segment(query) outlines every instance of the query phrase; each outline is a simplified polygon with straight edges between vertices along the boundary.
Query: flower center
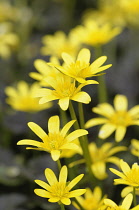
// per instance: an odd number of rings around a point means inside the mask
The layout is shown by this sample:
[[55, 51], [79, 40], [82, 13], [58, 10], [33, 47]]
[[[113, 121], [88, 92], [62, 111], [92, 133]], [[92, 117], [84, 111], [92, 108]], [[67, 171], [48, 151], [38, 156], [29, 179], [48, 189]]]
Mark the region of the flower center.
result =
[[49, 133], [47, 138], [46, 136], [46, 139], [42, 139], [46, 142], [44, 143], [46, 148], [51, 151], [51, 150], [55, 150], [60, 149], [61, 146], [65, 143], [66, 139], [58, 133]]
[[51, 187], [51, 192], [52, 196], [62, 198], [63, 197], [67, 197], [69, 193], [68, 186], [67, 188], [66, 183], [57, 182], [57, 183], [52, 186]]
[[129, 126], [130, 125], [132, 120], [129, 114], [127, 113], [129, 112], [122, 111], [118, 111], [114, 114], [113, 115], [110, 120], [111, 120], [112, 123], [116, 125], [127, 126]]
[[68, 66], [67, 67], [68, 71], [70, 71], [72, 75], [81, 76], [82, 77], [86, 77], [86, 72], [89, 67], [90, 63], [88, 63], [82, 62], [78, 60], [74, 63], [72, 63]]
[[99, 206], [98, 202], [96, 200], [96, 198], [95, 200], [92, 196], [91, 198], [89, 198], [85, 200], [84, 199], [83, 207], [88, 210], [97, 210]]

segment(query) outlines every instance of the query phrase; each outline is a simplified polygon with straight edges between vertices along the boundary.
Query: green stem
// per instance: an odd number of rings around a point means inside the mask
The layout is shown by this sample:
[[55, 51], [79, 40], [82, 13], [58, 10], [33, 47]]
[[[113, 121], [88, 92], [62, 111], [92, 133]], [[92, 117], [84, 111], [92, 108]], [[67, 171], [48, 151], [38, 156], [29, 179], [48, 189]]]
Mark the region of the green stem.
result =
[[[91, 181], [94, 182], [95, 180], [94, 181], [94, 176], [93, 176], [91, 167], [92, 163], [89, 150], [88, 147], [88, 141], [83, 137], [85, 136], [83, 136], [79, 138], [80, 143], [83, 153], [83, 157], [84, 155], [85, 160], [88, 170]], [[76, 115], [73, 107], [71, 102], [70, 100], [69, 108], [70, 114], [72, 119], [77, 121], [74, 123], [74, 128], [77, 129], [75, 130], [80, 129], [79, 123], [78, 123]]]
[[[99, 81], [98, 90], [98, 95], [99, 103], [102, 103], [107, 102], [107, 98], [108, 98], [107, 94], [107, 90], [106, 86], [105, 77], [104, 75], [100, 75], [102, 76], [98, 76], [98, 83]], [[100, 57], [101, 55], [102, 57], [102, 51], [100, 46], [99, 46], [95, 48], [96, 59]]]
[[84, 128], [85, 122], [84, 118], [84, 114], [83, 107], [82, 103], [78, 103], [79, 112], [79, 116], [80, 126], [83, 130]]
[[61, 203], [60, 202], [61, 210], [65, 210], [65, 206]]
[[62, 121], [62, 127], [68, 122], [67, 118], [66, 111], [63, 111], [60, 107], [60, 114]]
[[57, 161], [58, 168], [60, 172], [62, 165], [61, 167], [61, 163], [59, 159]]
[[133, 200], [134, 208], [137, 204], [136, 197], [136, 189], [137, 188], [133, 187]]

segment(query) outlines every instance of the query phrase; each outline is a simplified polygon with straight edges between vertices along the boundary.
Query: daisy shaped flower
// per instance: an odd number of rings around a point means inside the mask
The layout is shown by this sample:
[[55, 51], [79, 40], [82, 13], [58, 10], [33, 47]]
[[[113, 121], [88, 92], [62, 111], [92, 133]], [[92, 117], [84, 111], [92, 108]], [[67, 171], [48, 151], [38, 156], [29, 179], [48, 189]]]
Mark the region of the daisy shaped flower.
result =
[[108, 103], [104, 103], [100, 104], [96, 107], [93, 108], [92, 111], [100, 115], [104, 116], [105, 117], [94, 118], [89, 120], [86, 124], [86, 128], [90, 128], [90, 127], [102, 124], [104, 124], [100, 129], [99, 134], [99, 138], [104, 139], [105, 139], [108, 137], [115, 131], [115, 140], [118, 142], [120, 142], [124, 137], [128, 126], [135, 125], [139, 125], [139, 105], [137, 105], [129, 110], [128, 109], [128, 102], [126, 96], [122, 95], [116, 95], [114, 99], [114, 108], [109, 104]]
[[[63, 66], [52, 64], [54, 63], [48, 63], [49, 65], [54, 66], [60, 71], [66, 75], [67, 75], [75, 79], [80, 83], [85, 83], [87, 78], [95, 76], [98, 76], [98, 73], [103, 71], [107, 69], [112, 66], [111, 64], [102, 66], [107, 59], [107, 57], [106, 56], [102, 56], [97, 59], [91, 64], [90, 65], [90, 60], [91, 54], [89, 50], [85, 48], [83, 48], [79, 53], [76, 60], [69, 54], [64, 52], [62, 53], [62, 57], [64, 61], [64, 65]], [[93, 79], [92, 81], [94, 81]]]
[[79, 175], [71, 181], [69, 182], [67, 182], [67, 173], [68, 173], [66, 165], [65, 167], [64, 165], [61, 169], [59, 176], [59, 180], [57, 180], [57, 178], [52, 170], [48, 168], [45, 171], [45, 176], [48, 182], [48, 184], [43, 181], [39, 180], [35, 180], [36, 183], [44, 189], [36, 189], [34, 190], [35, 194], [36, 194], [41, 197], [48, 198], [48, 201], [53, 203], [57, 202], [62, 203], [65, 205], [70, 205], [71, 203], [71, 202], [70, 198], [77, 197], [85, 193], [86, 191], [86, 189], [79, 189], [71, 191], [70, 190], [83, 178], [84, 174], [81, 174]]
[[102, 180], [106, 179], [107, 177], [106, 168], [106, 164], [108, 163], [112, 163], [118, 166], [119, 166], [120, 159], [113, 155], [119, 152], [127, 150], [128, 149], [124, 146], [118, 146], [114, 147], [112, 143], [104, 143], [101, 147], [97, 147], [97, 145], [93, 142], [89, 144], [89, 149], [91, 157], [92, 163], [91, 167], [94, 175], [97, 179]]
[[[82, 196], [77, 197], [77, 200], [80, 204], [85, 210], [98, 210], [98, 209], [103, 207], [104, 205], [104, 198], [106, 198], [106, 194], [103, 198], [102, 195], [102, 191], [100, 187], [96, 186], [92, 192], [90, 188], [86, 188], [86, 191], [83, 198]], [[73, 204], [77, 209], [81, 209], [77, 206], [77, 204], [73, 202]]]
[[122, 171], [122, 172], [119, 171], [115, 169], [111, 168], [110, 167], [111, 172], [112, 172], [121, 178], [117, 179], [114, 179], [115, 184], [121, 184], [128, 185], [133, 187], [137, 187], [135, 188], [139, 187], [139, 165], [136, 163], [133, 164], [131, 168], [130, 167], [126, 162], [121, 159], [120, 162], [120, 167]]
[[[107, 207], [108, 210], [130, 210], [131, 205], [133, 200], [133, 196], [131, 193], [127, 195], [122, 202], [123, 203], [119, 206], [113, 201], [109, 199], [104, 199], [104, 203]], [[139, 205], [135, 206], [137, 207], [132, 208], [132, 210], [137, 210], [139, 209]]]
[[40, 97], [39, 103], [42, 104], [55, 100], [59, 99], [59, 105], [62, 110], [67, 110], [69, 106], [69, 101], [71, 100], [87, 104], [91, 101], [91, 97], [85, 92], [80, 90], [82, 89], [81, 88], [87, 85], [92, 84], [98, 84], [98, 82], [94, 81], [88, 81], [85, 83], [76, 86], [75, 80], [65, 75], [62, 74], [57, 77], [47, 77], [46, 80], [48, 84], [52, 87], [52, 89], [44, 88], [39, 88], [35, 95], [36, 97]]
[[50, 152], [53, 160], [56, 161], [60, 158], [60, 155], [63, 150], [71, 149], [72, 150], [77, 150], [78, 148], [77, 144], [71, 142], [81, 136], [88, 134], [88, 133], [86, 130], [82, 129], [78, 129], [74, 131], [69, 134], [67, 134], [72, 125], [74, 124], [75, 120], [73, 120], [69, 122], [60, 130], [60, 121], [58, 116], [53, 116], [49, 118], [48, 125], [48, 134], [38, 125], [36, 123], [30, 122], [28, 124], [29, 128], [43, 141], [41, 142], [29, 139], [26, 139], [18, 141], [17, 145], [29, 145], [37, 147], [38, 148], [27, 147], [27, 149], [33, 149], [45, 151]]

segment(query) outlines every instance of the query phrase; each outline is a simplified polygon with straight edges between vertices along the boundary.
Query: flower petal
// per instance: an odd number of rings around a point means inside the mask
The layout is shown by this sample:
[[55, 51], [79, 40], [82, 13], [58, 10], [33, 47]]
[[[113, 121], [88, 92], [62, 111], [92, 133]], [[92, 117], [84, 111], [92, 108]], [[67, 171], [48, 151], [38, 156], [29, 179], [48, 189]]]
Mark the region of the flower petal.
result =
[[45, 170], [45, 175], [47, 180], [50, 185], [52, 185], [56, 183], [57, 181], [57, 179], [54, 173], [51, 169], [47, 168]]
[[87, 133], [89, 132], [83, 129], [79, 129], [77, 130], [76, 130], [70, 133], [66, 138], [69, 142], [70, 142], [77, 138], [81, 136], [89, 134]]
[[114, 109], [110, 104], [106, 103], [101, 103], [103, 104], [100, 104], [96, 107], [93, 108], [92, 111], [98, 114], [109, 118], [110, 117], [114, 114], [115, 110]]
[[90, 61], [90, 55], [91, 57], [90, 51], [86, 48], [82, 48], [84, 49], [80, 50], [79, 55], [78, 53], [77, 61], [82, 61], [80, 62], [87, 63], [87, 65]]
[[104, 124], [101, 128], [99, 132], [99, 137], [103, 139], [107, 138], [108, 137], [115, 131], [116, 127], [116, 126], [110, 123], [105, 123], [107, 124]]
[[110, 171], [123, 179], [125, 179], [125, 175], [121, 172], [115, 169], [111, 168], [110, 167]]
[[129, 166], [126, 162], [121, 159], [120, 162], [120, 166], [122, 170], [125, 175], [131, 170]]
[[57, 161], [59, 159], [60, 155], [60, 151], [58, 150], [52, 150], [51, 152], [51, 156], [54, 161]]
[[91, 98], [88, 93], [87, 93], [83, 91], [76, 93], [75, 95], [71, 97], [72, 100], [83, 103], [88, 104], [91, 100]]
[[60, 132], [62, 136], [65, 136], [71, 127], [75, 122], [77, 120], [72, 120], [66, 124], [61, 130], [61, 132]]
[[103, 124], [107, 122], [107, 119], [103, 118], [95, 118], [88, 120], [85, 125], [85, 128], [89, 128], [97, 125]]
[[91, 68], [93, 74], [97, 73], [96, 69], [97, 71], [98, 69], [102, 64], [103, 66], [103, 64], [107, 59], [107, 57], [106, 56], [102, 56], [98, 58], [90, 65], [90, 69]]
[[115, 208], [117, 206], [115, 202], [109, 199], [104, 199], [104, 203], [107, 207], [108, 206]]
[[21, 140], [17, 142], [17, 145], [30, 145], [38, 147], [43, 147], [43, 143], [33, 140], [27, 139], [23, 139], [25, 140]]
[[76, 197], [81, 195], [85, 193], [86, 191], [86, 189], [76, 189], [78, 190], [74, 190], [70, 192], [69, 193], [68, 197], [71, 198], [72, 197]]
[[61, 109], [65, 111], [66, 110], [68, 109], [69, 105], [69, 97], [66, 97], [58, 100], [60, 101], [58, 102]]
[[61, 199], [58, 197], [52, 197], [47, 201], [54, 203], [59, 201]]
[[48, 191], [51, 191], [51, 187], [45, 182], [40, 180], [35, 180], [36, 183], [40, 186]]
[[47, 198], [51, 198], [51, 193], [47, 192], [46, 190], [40, 189], [35, 189], [34, 192], [35, 194], [41, 197]]
[[59, 133], [60, 122], [59, 117], [59, 116], [55, 115], [57, 116], [53, 116], [49, 118], [48, 123], [48, 129], [49, 133]]
[[46, 132], [38, 125], [37, 124], [33, 122], [29, 122], [28, 125], [31, 130], [40, 138], [43, 140], [43, 138], [47, 136]]
[[79, 175], [71, 181], [68, 185], [68, 189], [70, 190], [71, 189], [83, 178], [84, 174], [81, 174]]
[[132, 203], [133, 199], [133, 195], [131, 193], [127, 195], [124, 199], [122, 203], [121, 207], [123, 207], [123, 209], [129, 210], [130, 207]]
[[62, 196], [61, 201], [64, 205], [70, 205], [71, 204], [71, 200], [68, 198], [63, 197]]
[[67, 176], [68, 172], [67, 171], [67, 166], [63, 166], [60, 171], [59, 180], [59, 182], [65, 183], [66, 185]]
[[94, 164], [92, 164], [92, 168], [91, 166], [93, 172], [95, 176], [96, 177], [101, 180], [105, 179], [107, 177], [106, 170], [106, 166], [105, 162], [99, 161]]
[[126, 96], [122, 95], [116, 95], [114, 99], [114, 106], [117, 112], [118, 111], [127, 111], [128, 106], [128, 102]]
[[121, 142], [119, 141], [123, 140], [124, 137], [126, 132], [126, 127], [124, 126], [118, 126], [116, 130], [115, 137], [116, 142]]
[[137, 105], [135, 106], [128, 111], [128, 113], [132, 116], [139, 115], [139, 105]]
[[64, 61], [67, 65], [71, 65], [69, 64], [74, 63], [74, 61], [72, 57], [73, 56], [71, 56], [68, 54], [64, 52], [62, 53], [62, 57]]

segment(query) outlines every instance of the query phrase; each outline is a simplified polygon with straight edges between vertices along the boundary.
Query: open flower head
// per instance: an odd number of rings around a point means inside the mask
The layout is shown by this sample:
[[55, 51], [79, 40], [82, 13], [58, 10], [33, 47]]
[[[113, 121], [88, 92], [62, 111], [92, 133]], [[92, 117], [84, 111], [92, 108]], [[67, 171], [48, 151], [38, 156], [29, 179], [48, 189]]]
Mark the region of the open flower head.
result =
[[98, 179], [102, 180], [106, 178], [107, 178], [106, 167], [106, 163], [112, 163], [118, 166], [119, 166], [120, 159], [113, 155], [119, 152], [127, 150], [127, 148], [123, 146], [118, 146], [114, 147], [112, 143], [104, 143], [101, 147], [97, 147], [97, 146], [94, 142], [89, 144], [89, 149], [91, 157], [92, 162], [92, 166], [91, 166], [94, 176]]
[[20, 140], [17, 144], [18, 145], [27, 145], [36, 146], [34, 147], [27, 147], [27, 149], [33, 149], [45, 151], [50, 152], [53, 160], [56, 161], [60, 158], [60, 155], [63, 150], [77, 150], [78, 148], [77, 144], [71, 142], [81, 136], [88, 134], [88, 133], [86, 130], [82, 129], [78, 129], [68, 134], [67, 133], [73, 124], [74, 124], [75, 120], [73, 120], [69, 122], [60, 130], [60, 121], [58, 116], [53, 116], [49, 118], [48, 125], [48, 134], [38, 125], [36, 123], [30, 122], [29, 121], [28, 125], [33, 132], [43, 141], [41, 142], [29, 139]]
[[[99, 73], [111, 67], [111, 64], [106, 65], [102, 66], [107, 59], [107, 57], [106, 56], [102, 56], [97, 59], [91, 64], [90, 63], [90, 59], [91, 55], [89, 49], [83, 48], [79, 53], [76, 60], [75, 59], [74, 57], [73, 57], [69, 54], [65, 52], [62, 53], [62, 57], [64, 61], [64, 65], [63, 66], [52, 64], [54, 63], [49, 63], [49, 65], [54, 66], [63, 73], [75, 79], [79, 82], [81, 83], [85, 83], [87, 78], [99, 75], [98, 73]], [[94, 81], [93, 79], [92, 81]]]
[[80, 25], [76, 27], [75, 26], [74, 32], [79, 38], [79, 39], [81, 43], [96, 47], [99, 46], [103, 45], [109, 42], [116, 36], [121, 33], [121, 27], [112, 26], [109, 22], [101, 24], [100, 24], [99, 20], [98, 22], [88, 18], [86, 19], [88, 20], [84, 21], [84, 25]]
[[131, 142], [131, 153], [136, 156], [139, 157], [139, 140], [135, 139], [132, 139]]
[[[122, 204], [118, 206], [115, 202], [109, 199], [104, 199], [104, 203], [106, 206], [107, 207], [106, 210], [130, 210], [131, 205], [133, 200], [133, 196], [131, 193], [127, 195], [122, 202]], [[135, 210], [139, 209], [135, 207], [136, 208], [132, 208], [132, 210], [134, 209]]]
[[[48, 76], [55, 77], [53, 78], [60, 76], [58, 75], [62, 73], [56, 69], [57, 68], [51, 67], [49, 66], [46, 61], [45, 61], [41, 59], [36, 59], [34, 63], [34, 65], [38, 72], [30, 72], [30, 77], [40, 82], [40, 85], [45, 86], [50, 86], [47, 82], [47, 78]], [[59, 61], [56, 57], [52, 56], [50, 59], [50, 62], [57, 64], [55, 65], [60, 65]]]
[[[102, 195], [102, 191], [100, 187], [96, 186], [92, 192], [90, 188], [86, 188], [86, 191], [83, 198], [82, 196], [77, 197], [77, 200], [82, 207], [86, 210], [98, 210], [99, 208], [103, 208], [104, 204], [103, 201], [104, 203], [104, 198], [106, 198], [106, 194], [103, 198]], [[80, 209], [74, 201], [73, 205], [78, 209]]]
[[119, 142], [124, 138], [126, 131], [127, 127], [133, 125], [139, 125], [139, 105], [137, 105], [129, 110], [128, 109], [128, 102], [126, 96], [122, 95], [116, 95], [114, 99], [114, 108], [109, 104], [108, 103], [104, 103], [100, 104], [92, 109], [93, 111], [94, 112], [100, 115], [101, 115], [105, 117], [94, 118], [89, 120], [86, 124], [86, 128], [102, 124], [104, 124], [100, 129], [99, 133], [99, 137], [102, 139], [106, 139], [108, 137], [115, 131], [115, 139], [118, 143]]
[[48, 168], [45, 171], [45, 175], [48, 182], [48, 184], [43, 181], [39, 180], [35, 180], [36, 183], [44, 189], [36, 189], [34, 190], [35, 194], [36, 194], [41, 197], [48, 198], [48, 201], [53, 203], [58, 202], [60, 202], [64, 204], [65, 205], [70, 205], [71, 203], [71, 202], [70, 198], [77, 197], [85, 193], [86, 191], [86, 189], [79, 189], [71, 191], [72, 188], [82, 179], [83, 175], [83, 174], [78, 175], [78, 176], [71, 181], [69, 182], [67, 182], [67, 167], [65, 166], [64, 165], [61, 169], [59, 176], [59, 180], [57, 180], [57, 178], [52, 170]]
[[86, 93], [87, 92], [81, 91], [81, 88], [87, 85], [92, 84], [99, 84], [95, 81], [88, 81], [85, 83], [81, 84], [76, 87], [75, 81], [71, 78], [65, 75], [62, 74], [57, 77], [47, 77], [47, 79], [46, 80], [53, 89], [43, 88], [38, 89], [38, 90], [35, 95], [35, 96], [40, 98], [40, 99], [39, 103], [42, 104], [55, 100], [59, 100], [59, 105], [62, 110], [67, 110], [69, 106], [69, 101], [71, 100], [87, 104], [91, 101], [91, 97]]
[[49, 103], [40, 105], [39, 103], [39, 99], [38, 98], [34, 98], [34, 94], [40, 87], [37, 83], [31, 84], [33, 85], [27, 85], [29, 84], [24, 81], [19, 81], [16, 88], [14, 87], [9, 86], [5, 88], [5, 92], [8, 97], [6, 98], [6, 102], [14, 109], [18, 111], [29, 112], [37, 112], [46, 109], [50, 108], [52, 105], [52, 103], [50, 101]]
[[114, 183], [117, 184], [121, 184], [128, 185], [134, 187], [139, 187], [139, 165], [136, 163], [133, 164], [131, 168], [130, 167], [126, 162], [121, 159], [120, 162], [120, 167], [122, 171], [122, 172], [119, 171], [115, 169], [111, 168], [110, 167], [111, 172], [112, 172], [121, 178], [118, 179], [114, 179]]
[[59, 58], [61, 58], [61, 54], [62, 52], [66, 52], [72, 55], [72, 56], [76, 56], [76, 55], [80, 48], [80, 44], [77, 37], [75, 37], [71, 30], [68, 36], [62, 31], [58, 31], [53, 35], [47, 35], [42, 38], [42, 41], [44, 45], [41, 49], [41, 53], [44, 55], [50, 55], [55, 56]]

